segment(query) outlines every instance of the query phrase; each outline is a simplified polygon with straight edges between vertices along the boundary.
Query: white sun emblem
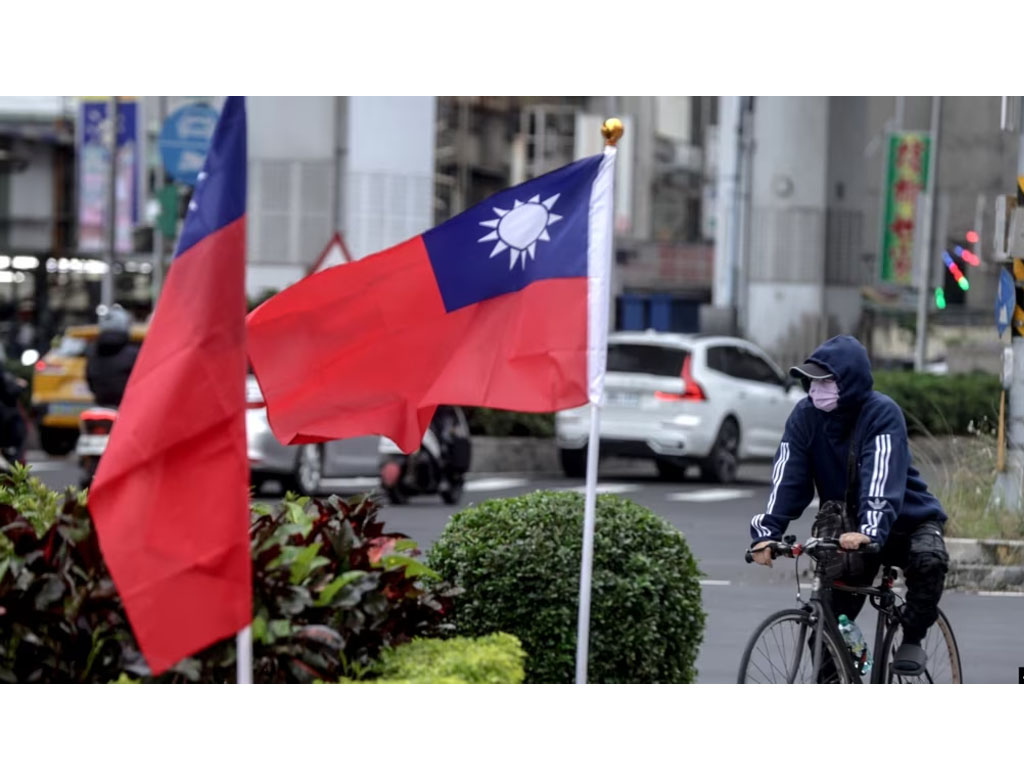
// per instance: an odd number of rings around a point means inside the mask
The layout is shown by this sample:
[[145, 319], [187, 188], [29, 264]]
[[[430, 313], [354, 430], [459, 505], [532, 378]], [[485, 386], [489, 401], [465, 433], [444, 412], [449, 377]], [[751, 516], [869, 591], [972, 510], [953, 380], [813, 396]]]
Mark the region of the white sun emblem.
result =
[[490, 254], [490, 258], [510, 248], [510, 271], [516, 264], [517, 260], [521, 259], [521, 267], [525, 269], [527, 256], [535, 259], [536, 245], [538, 241], [550, 241], [548, 226], [564, 218], [550, 212], [560, 194], [556, 194], [541, 203], [539, 194], [524, 203], [516, 199], [512, 210], [493, 208], [494, 213], [500, 218], [481, 222], [480, 225], [494, 229], [477, 242], [498, 241]]

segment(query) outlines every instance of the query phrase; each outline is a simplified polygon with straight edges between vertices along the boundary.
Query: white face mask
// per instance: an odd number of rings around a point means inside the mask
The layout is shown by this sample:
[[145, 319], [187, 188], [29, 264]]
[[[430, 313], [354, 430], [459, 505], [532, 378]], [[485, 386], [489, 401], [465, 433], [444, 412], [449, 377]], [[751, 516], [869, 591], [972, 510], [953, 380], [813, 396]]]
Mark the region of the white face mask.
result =
[[835, 410], [838, 404], [839, 394], [838, 386], [835, 380], [831, 378], [823, 380], [812, 380], [809, 389], [809, 395], [815, 407], [825, 412], [830, 412]]

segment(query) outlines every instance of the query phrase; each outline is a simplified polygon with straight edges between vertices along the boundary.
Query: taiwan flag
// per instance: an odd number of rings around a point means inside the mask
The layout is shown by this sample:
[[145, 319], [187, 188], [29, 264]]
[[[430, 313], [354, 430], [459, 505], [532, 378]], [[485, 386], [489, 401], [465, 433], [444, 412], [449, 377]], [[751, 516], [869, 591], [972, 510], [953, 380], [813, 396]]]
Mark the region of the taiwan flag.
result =
[[88, 499], [103, 555], [123, 603], [134, 634], [153, 674], [161, 673], [182, 658], [239, 631], [251, 622], [252, 589], [249, 544], [249, 477], [245, 428], [245, 296], [246, 118], [243, 98], [230, 96], [225, 104], [191, 200], [172, 266], [120, 406], [118, 417]]
[[280, 441], [291, 444], [375, 434], [391, 437], [406, 453], [417, 449], [438, 404], [481, 406], [520, 411], [552, 412], [599, 400], [605, 367], [612, 233], [614, 148], [608, 147], [603, 155], [592, 156], [496, 194], [437, 227], [380, 253], [309, 276], [255, 309], [247, 319], [249, 356], [266, 401], [271, 428]]

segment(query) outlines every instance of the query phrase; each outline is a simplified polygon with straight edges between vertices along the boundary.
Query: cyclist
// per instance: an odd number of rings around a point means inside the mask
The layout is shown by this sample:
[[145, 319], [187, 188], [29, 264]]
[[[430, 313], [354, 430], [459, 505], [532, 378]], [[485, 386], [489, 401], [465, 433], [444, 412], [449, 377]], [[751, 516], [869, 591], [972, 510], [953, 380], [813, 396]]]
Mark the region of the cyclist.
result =
[[[855, 440], [858, 484], [858, 530], [840, 536], [842, 549], [853, 550], [874, 541], [883, 547], [880, 556], [866, 557], [864, 575], [851, 581], [869, 585], [883, 561], [903, 568], [907, 587], [903, 641], [893, 659], [893, 670], [902, 675], [922, 674], [927, 656], [920, 643], [935, 620], [949, 561], [942, 533], [947, 516], [912, 464], [903, 412], [891, 398], [874, 391], [870, 364], [865, 348], [852, 336], [837, 336], [824, 343], [801, 365], [790, 369], [790, 374], [800, 379], [810, 396], [798, 403], [790, 414], [774, 461], [771, 492], [765, 513], [754, 516], [750, 526], [753, 556], [758, 564], [771, 566], [769, 542], [780, 540], [789, 523], [800, 516], [817, 492], [821, 503], [845, 500], [850, 439]], [[832, 611], [856, 618], [866, 596], [833, 592]]]

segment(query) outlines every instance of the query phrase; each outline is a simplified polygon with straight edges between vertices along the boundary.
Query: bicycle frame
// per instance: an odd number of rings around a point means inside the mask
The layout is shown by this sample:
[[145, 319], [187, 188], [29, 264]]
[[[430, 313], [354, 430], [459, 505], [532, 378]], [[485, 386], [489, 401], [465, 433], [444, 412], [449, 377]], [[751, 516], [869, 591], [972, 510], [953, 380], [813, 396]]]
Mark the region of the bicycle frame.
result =
[[[838, 591], [866, 596], [878, 615], [872, 649], [877, 654], [881, 654], [886, 634], [897, 619], [897, 595], [891, 590], [895, 579], [895, 570], [889, 565], [883, 565], [881, 586], [852, 586], [837, 582], [830, 583], [824, 576], [825, 564], [820, 560], [815, 558], [815, 569], [811, 595], [803, 605], [811, 610], [813, 620], [819, 629], [815, 634], [812, 653], [813, 664], [812, 675], [817, 680], [821, 670], [822, 633], [821, 628], [831, 633], [839, 648], [847, 648], [838, 629], [838, 619], [832, 610], [830, 597], [831, 591]], [[878, 658], [873, 666], [870, 680], [872, 684], [884, 683], [883, 676], [888, 670], [888, 661]], [[842, 662], [847, 670], [852, 681], [861, 683], [861, 675], [847, 654], [843, 654]]]

